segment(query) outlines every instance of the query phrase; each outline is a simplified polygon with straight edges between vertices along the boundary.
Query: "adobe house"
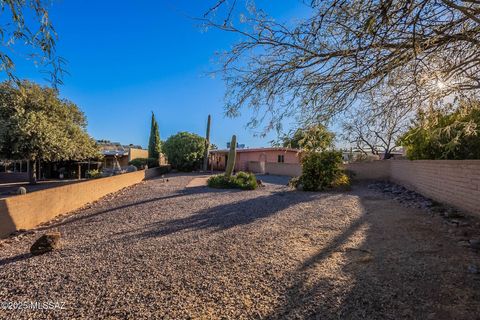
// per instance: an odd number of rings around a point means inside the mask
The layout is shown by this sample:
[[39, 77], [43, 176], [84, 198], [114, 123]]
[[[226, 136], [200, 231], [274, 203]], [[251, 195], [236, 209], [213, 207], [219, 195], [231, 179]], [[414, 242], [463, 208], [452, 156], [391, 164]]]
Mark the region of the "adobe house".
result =
[[101, 152], [103, 156], [103, 168], [115, 168], [117, 165], [117, 160], [120, 168], [127, 167], [129, 162], [134, 159], [141, 158], [148, 158], [148, 150], [144, 149], [140, 146], [129, 144], [131, 145], [122, 145], [117, 142], [111, 142], [107, 140], [98, 140], [97, 142], [100, 148]]
[[[300, 149], [298, 149], [279, 147], [269, 147], [265, 148], [237, 149], [235, 165], [235, 171], [248, 171], [256, 173], [265, 173], [281, 175], [294, 176], [299, 175], [301, 155]], [[225, 170], [226, 164], [228, 159], [229, 149], [223, 149], [221, 150], [210, 150], [210, 167], [212, 170], [221, 171]]]

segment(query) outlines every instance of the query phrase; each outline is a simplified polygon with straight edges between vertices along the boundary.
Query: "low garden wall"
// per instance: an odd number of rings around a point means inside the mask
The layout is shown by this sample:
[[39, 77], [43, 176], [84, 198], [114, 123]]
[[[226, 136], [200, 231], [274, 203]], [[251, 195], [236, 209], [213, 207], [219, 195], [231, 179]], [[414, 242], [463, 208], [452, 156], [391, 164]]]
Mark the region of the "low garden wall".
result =
[[370, 162], [364, 162], [352, 163], [345, 165], [345, 169], [346, 169], [354, 173], [353, 180], [388, 180], [390, 176], [390, 161], [372, 161]]
[[[380, 160], [368, 162], [352, 163], [345, 165], [345, 169], [354, 173], [354, 180], [389, 180], [404, 186], [436, 201], [448, 204], [470, 213], [480, 216], [480, 160], [419, 160], [415, 161], [403, 160]], [[300, 176], [302, 167], [298, 164], [275, 163], [249, 161], [248, 165], [249, 171], [256, 173], [264, 173], [289, 176]]]
[[425, 196], [437, 201], [449, 204], [463, 210], [480, 216], [480, 160], [433, 160], [403, 161], [398, 160], [394, 161], [390, 161], [390, 180], [420, 193]]
[[99, 199], [109, 194], [138, 183], [144, 180], [160, 175], [166, 171], [164, 167], [138, 171], [105, 178], [96, 179], [57, 187], [38, 191], [27, 194], [0, 199], [0, 237], [4, 237], [19, 229], [31, 229], [60, 215], [73, 211]]
[[382, 160], [365, 163], [359, 163], [349, 164], [345, 167], [355, 173], [355, 179], [388, 180], [397, 183], [439, 202], [448, 204], [470, 213], [480, 216], [480, 160], [418, 160], [414, 161], [404, 160], [395, 160], [381, 161]]

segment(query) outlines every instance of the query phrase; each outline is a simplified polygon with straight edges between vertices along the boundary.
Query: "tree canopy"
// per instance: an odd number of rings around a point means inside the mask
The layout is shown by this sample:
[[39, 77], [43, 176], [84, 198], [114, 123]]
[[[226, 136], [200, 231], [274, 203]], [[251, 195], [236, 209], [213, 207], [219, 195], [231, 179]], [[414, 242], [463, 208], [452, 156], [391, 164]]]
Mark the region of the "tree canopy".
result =
[[480, 159], [480, 101], [463, 100], [459, 102], [459, 107], [453, 107], [451, 103], [442, 110], [430, 110], [429, 112], [419, 111], [409, 130], [400, 138], [400, 142], [406, 149], [408, 158], [413, 160], [422, 159]]
[[242, 10], [241, 1], [230, 1], [219, 0], [212, 4], [203, 19], [206, 25], [240, 35], [240, 41], [224, 54], [222, 69], [227, 88], [226, 101], [226, 113], [232, 116], [237, 115], [242, 108], [247, 107], [254, 109], [254, 116], [250, 124], [254, 127], [265, 118], [265, 129], [277, 128], [285, 117], [297, 116], [305, 122], [328, 119], [354, 106], [360, 97], [381, 86], [391, 85], [396, 87], [403, 106], [425, 107], [424, 101], [437, 100], [447, 96], [476, 96], [480, 87], [480, 5], [477, 1], [455, 0], [401, 0], [395, 1], [373, 0], [314, 0], [301, 2], [306, 6], [306, 18], [285, 22], [275, 19], [248, 2], [246, 10]]
[[345, 113], [342, 119], [342, 138], [356, 149], [362, 152], [366, 155], [370, 154], [377, 155], [383, 154], [383, 159], [389, 159], [393, 151], [399, 147], [398, 142], [399, 137], [407, 130], [410, 120], [415, 113], [413, 105], [409, 104], [403, 104], [402, 100], [398, 98], [398, 93], [394, 87], [390, 86], [377, 88], [372, 92], [363, 96], [358, 105], [352, 107], [349, 111]]
[[0, 8], [2, 20], [0, 27], [1, 42], [0, 49], [0, 73], [4, 71], [9, 79], [18, 81], [15, 71], [15, 53], [21, 52], [21, 56], [28, 56], [29, 60], [33, 61], [36, 66], [41, 66], [50, 76], [50, 81], [54, 86], [62, 82], [63, 67], [65, 63], [64, 59], [57, 56], [55, 48], [57, 35], [51, 22], [48, 10], [52, 0], [2, 0], [0, 3]]
[[281, 143], [283, 147], [287, 147], [292, 148], [301, 149], [309, 151], [323, 151], [333, 146], [334, 134], [327, 129], [324, 125], [318, 124], [310, 127], [298, 129], [291, 135], [287, 135], [281, 138]]
[[95, 142], [86, 131], [86, 119], [82, 111], [72, 102], [60, 99], [56, 90], [38, 85], [24, 80], [19, 86], [10, 82], [4, 82], [0, 84], [0, 155], [6, 158], [36, 160], [41, 159], [46, 161], [81, 160], [99, 157], [99, 150]]
[[181, 171], [189, 171], [200, 168], [201, 166], [205, 148], [205, 138], [195, 134], [187, 132], [180, 132], [171, 136], [164, 142], [163, 149], [167, 157], [168, 161], [172, 166], [172, 167]]

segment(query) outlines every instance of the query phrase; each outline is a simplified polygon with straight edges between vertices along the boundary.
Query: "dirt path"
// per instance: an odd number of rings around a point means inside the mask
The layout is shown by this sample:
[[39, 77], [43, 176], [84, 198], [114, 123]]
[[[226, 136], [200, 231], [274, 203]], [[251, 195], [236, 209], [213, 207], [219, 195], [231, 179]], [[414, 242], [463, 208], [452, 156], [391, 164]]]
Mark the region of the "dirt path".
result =
[[[470, 249], [458, 246], [441, 221], [419, 210], [406, 208], [361, 185], [347, 193], [306, 193], [290, 191], [279, 184], [267, 184], [266, 188], [254, 191], [217, 191], [202, 187], [184, 188], [194, 176], [184, 175], [169, 178], [168, 182], [161, 179], [151, 180], [95, 204], [64, 220], [56, 222], [35, 234], [24, 234], [0, 243], [0, 302], [50, 301], [64, 303], [64, 310], [16, 311], [0, 310], [0, 319], [49, 318], [92, 318], [243, 319], [261, 318], [287, 319], [478, 319], [480, 312], [480, 275], [466, 272], [469, 264], [480, 266], [479, 254]], [[29, 246], [46, 229], [57, 229], [63, 233], [63, 249], [46, 255], [33, 258], [27, 254]]]

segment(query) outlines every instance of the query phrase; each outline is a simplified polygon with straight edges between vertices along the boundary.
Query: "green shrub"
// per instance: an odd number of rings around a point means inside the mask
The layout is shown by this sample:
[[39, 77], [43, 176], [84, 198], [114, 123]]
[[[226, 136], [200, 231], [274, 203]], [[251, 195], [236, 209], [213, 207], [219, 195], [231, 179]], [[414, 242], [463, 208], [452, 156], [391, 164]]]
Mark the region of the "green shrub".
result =
[[172, 168], [182, 171], [191, 171], [202, 167], [205, 148], [205, 139], [196, 134], [185, 132], [180, 132], [175, 135], [169, 137], [163, 144], [163, 150], [168, 158], [168, 163], [172, 165]]
[[235, 182], [234, 183], [244, 190], [253, 190], [257, 188], [258, 187], [257, 182], [256, 176], [254, 174], [250, 173], [243, 172], [239, 172], [233, 177]]
[[351, 181], [349, 175], [345, 173], [340, 173], [334, 180], [332, 184], [332, 188], [337, 189], [348, 190], [350, 189]]
[[97, 169], [93, 169], [91, 170], [87, 170], [86, 173], [86, 177], [92, 179], [100, 178], [102, 177], [102, 173]]
[[160, 165], [157, 172], [161, 175], [169, 173], [171, 170], [171, 165]]
[[235, 176], [228, 177], [223, 174], [213, 176], [208, 179], [208, 186], [213, 188], [230, 189], [255, 190], [258, 186], [257, 181], [255, 174], [243, 172], [238, 172]]
[[148, 168], [152, 168], [159, 167], [159, 159], [153, 158], [137, 158], [132, 160], [127, 164], [137, 167], [137, 169], [144, 169], [148, 164]]
[[304, 155], [302, 159], [302, 175], [297, 179], [293, 179], [290, 181], [290, 185], [308, 191], [312, 191], [325, 190], [335, 188], [347, 188], [350, 184], [350, 179], [345, 173], [342, 167], [342, 156], [341, 152], [335, 151], [325, 151], [323, 152], [310, 152]]
[[475, 100], [460, 100], [457, 105], [450, 105], [446, 108], [441, 110], [419, 111], [408, 131], [399, 139], [399, 143], [404, 147], [410, 160], [453, 160], [480, 159], [480, 102]]

